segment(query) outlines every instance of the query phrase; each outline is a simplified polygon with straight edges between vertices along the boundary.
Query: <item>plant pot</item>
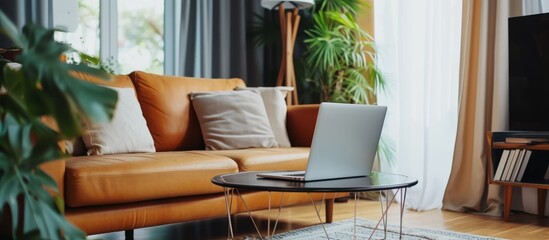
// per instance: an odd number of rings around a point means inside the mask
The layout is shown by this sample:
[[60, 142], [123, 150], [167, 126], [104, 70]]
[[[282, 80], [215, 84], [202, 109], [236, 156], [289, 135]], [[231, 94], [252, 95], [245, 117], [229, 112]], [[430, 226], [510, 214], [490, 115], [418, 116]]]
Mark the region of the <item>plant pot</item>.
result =
[[3, 56], [1, 57], [10, 61], [15, 62], [16, 57], [22, 53], [22, 50], [20, 49], [13, 48], [9, 49], [0, 49], [0, 56]]

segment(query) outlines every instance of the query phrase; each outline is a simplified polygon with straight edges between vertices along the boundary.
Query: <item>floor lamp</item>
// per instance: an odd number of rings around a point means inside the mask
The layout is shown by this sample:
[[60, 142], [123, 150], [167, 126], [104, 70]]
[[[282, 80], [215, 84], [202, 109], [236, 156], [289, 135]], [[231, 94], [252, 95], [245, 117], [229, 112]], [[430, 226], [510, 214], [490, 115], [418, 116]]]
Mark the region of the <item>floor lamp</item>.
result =
[[[272, 10], [278, 9], [279, 13], [282, 47], [282, 52], [281, 63], [277, 79], [276, 86], [289, 86], [295, 89], [286, 98], [287, 105], [297, 105], [298, 101], [294, 66], [293, 59], [293, 55], [296, 37], [300, 19], [299, 10], [302, 9], [308, 8], [314, 5], [314, 0], [295, 0], [291, 1], [271, 0], [262, 0], [261, 5], [265, 8]], [[286, 9], [293, 9], [291, 11], [286, 12]]]

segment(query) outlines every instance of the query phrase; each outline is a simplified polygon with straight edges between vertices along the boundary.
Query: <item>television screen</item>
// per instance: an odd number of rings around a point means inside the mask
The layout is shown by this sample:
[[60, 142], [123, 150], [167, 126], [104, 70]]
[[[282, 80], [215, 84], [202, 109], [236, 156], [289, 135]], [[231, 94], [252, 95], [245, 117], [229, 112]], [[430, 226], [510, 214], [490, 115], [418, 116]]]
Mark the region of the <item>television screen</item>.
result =
[[549, 131], [549, 13], [509, 18], [508, 24], [509, 44], [509, 130], [524, 131]]

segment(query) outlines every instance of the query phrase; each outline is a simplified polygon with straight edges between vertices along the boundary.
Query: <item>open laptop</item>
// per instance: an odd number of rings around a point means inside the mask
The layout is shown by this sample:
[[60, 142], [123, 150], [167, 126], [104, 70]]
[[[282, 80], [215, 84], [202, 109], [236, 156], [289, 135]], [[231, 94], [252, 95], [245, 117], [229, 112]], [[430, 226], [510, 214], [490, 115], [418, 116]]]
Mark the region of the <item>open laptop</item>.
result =
[[321, 103], [315, 128], [307, 166], [305, 171], [271, 172], [261, 173], [257, 175], [258, 177], [290, 180], [297, 181], [310, 181], [343, 178], [367, 176], [371, 172], [386, 113], [387, 107], [382, 106], [351, 104], [333, 103]]

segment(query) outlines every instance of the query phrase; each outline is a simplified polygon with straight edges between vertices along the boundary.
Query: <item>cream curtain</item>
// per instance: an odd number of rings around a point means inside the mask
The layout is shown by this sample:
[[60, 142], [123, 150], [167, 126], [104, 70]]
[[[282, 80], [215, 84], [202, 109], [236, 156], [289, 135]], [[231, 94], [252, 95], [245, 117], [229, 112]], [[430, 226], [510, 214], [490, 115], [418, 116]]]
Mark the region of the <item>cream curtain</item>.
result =
[[459, 100], [459, 113], [458, 126], [452, 170], [443, 201], [443, 209], [464, 212], [472, 211], [485, 213], [491, 215], [501, 215], [501, 187], [487, 185], [486, 176], [487, 146], [486, 135], [487, 131], [501, 131], [507, 128], [508, 51], [507, 36], [507, 17], [521, 15], [522, 1], [502, 0], [479, 1], [475, 0], [463, 0], [460, 73]]

